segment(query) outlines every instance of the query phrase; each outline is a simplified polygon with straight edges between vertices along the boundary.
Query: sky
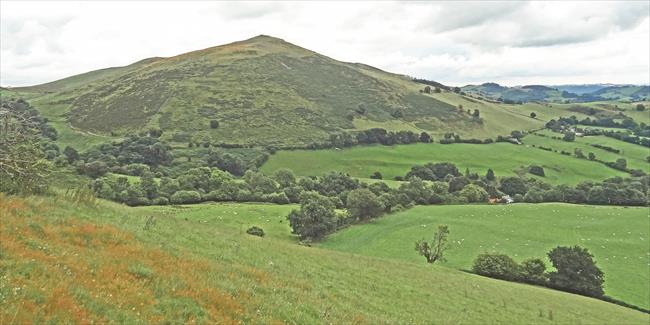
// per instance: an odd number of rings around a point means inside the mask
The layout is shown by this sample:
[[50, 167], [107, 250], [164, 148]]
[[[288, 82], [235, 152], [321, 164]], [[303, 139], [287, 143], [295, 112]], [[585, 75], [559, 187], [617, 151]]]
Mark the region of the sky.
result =
[[492, 82], [511, 86], [529, 84], [650, 83], [650, 1], [583, 2], [469, 2], [368, 2], [188, 2], [156, 1], [66, 2], [2, 1], [0, 5], [0, 86], [18, 86], [38, 84], [97, 69], [125, 65], [150, 57], [164, 57], [245, 39], [264, 33], [342, 61], [365, 63], [388, 71], [437, 81], [454, 86]]

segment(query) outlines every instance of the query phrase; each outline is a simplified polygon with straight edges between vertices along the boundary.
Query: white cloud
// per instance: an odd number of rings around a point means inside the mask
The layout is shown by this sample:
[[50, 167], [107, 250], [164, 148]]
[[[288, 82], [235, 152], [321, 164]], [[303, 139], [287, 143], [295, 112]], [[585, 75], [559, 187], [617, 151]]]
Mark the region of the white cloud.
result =
[[283, 2], [68, 2], [2, 2], [0, 8], [0, 84], [15, 86], [42, 83], [95, 69], [128, 64], [151, 56], [168, 56], [248, 38], [260, 34], [268, 34], [343, 61], [361, 62], [394, 72], [427, 78], [455, 85], [493, 81], [506, 84], [579, 83], [611, 82], [618, 83], [650, 83], [650, 23], [648, 2], [408, 2]]

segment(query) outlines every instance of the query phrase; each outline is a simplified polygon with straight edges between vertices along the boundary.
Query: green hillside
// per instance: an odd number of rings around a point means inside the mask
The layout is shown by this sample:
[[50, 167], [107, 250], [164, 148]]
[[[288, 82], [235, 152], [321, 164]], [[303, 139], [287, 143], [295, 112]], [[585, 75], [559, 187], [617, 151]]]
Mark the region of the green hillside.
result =
[[332, 235], [319, 246], [357, 254], [395, 259], [413, 262], [423, 262], [423, 258], [417, 255], [413, 248], [414, 242], [422, 238], [430, 239], [438, 224], [449, 225], [452, 247], [448, 252], [446, 265], [462, 269], [469, 269], [478, 254], [486, 252], [496, 252], [508, 254], [518, 261], [534, 257], [545, 258], [548, 251], [557, 245], [578, 245], [588, 248], [605, 274], [605, 294], [645, 308], [650, 307], [650, 290], [647, 285], [650, 280], [650, 252], [648, 248], [650, 237], [650, 221], [647, 208], [636, 208], [585, 206], [562, 204], [515, 204], [507, 206], [500, 205], [450, 206], [420, 206], [361, 225], [354, 226]]
[[[585, 180], [601, 180], [616, 176], [624, 177], [629, 174], [613, 169], [599, 163], [521, 145], [502, 143], [493, 144], [422, 144], [387, 146], [365, 146], [345, 149], [280, 151], [270, 157], [262, 167], [262, 171], [269, 173], [281, 168], [289, 168], [300, 176], [318, 175], [335, 170], [342, 171], [354, 177], [368, 177], [378, 170], [387, 179], [392, 179], [396, 176], [403, 176], [416, 164], [422, 165], [428, 162], [453, 162], [463, 171], [467, 168], [484, 176], [488, 168], [493, 169], [497, 176], [516, 175], [520, 169], [525, 169], [532, 164], [540, 165], [545, 169], [546, 175], [543, 180], [549, 183], [557, 184], [561, 183], [574, 185]], [[634, 165], [647, 164], [635, 159]], [[628, 144], [642, 151], [643, 147]]]
[[[138, 323], [301, 324], [421, 324], [433, 321], [443, 323], [534, 323], [538, 324], [601, 323], [647, 324], [649, 315], [598, 300], [537, 287], [483, 278], [446, 267], [364, 256], [296, 245], [275, 218], [287, 208], [264, 205], [197, 205], [193, 206], [128, 208], [104, 202], [74, 201], [61, 195], [24, 199], [0, 196], [0, 208], [3, 218], [0, 228], [3, 240], [1, 293], [3, 298], [0, 320], [4, 323]], [[252, 222], [270, 231], [264, 238], [247, 235], [241, 229]]]
[[[331, 134], [373, 128], [427, 132], [437, 135], [453, 132], [469, 137], [495, 137], [516, 130], [527, 130], [541, 127], [549, 119], [566, 115], [566, 107], [553, 108], [542, 104], [508, 105], [481, 100], [443, 89], [440, 93], [424, 93], [425, 85], [404, 76], [390, 73], [362, 64], [341, 62], [269, 36], [259, 36], [251, 39], [166, 58], [145, 59], [128, 66], [98, 70], [37, 86], [3, 90], [1, 95], [23, 97], [41, 112], [62, 135], [58, 142], [61, 146], [72, 145], [83, 149], [100, 142], [151, 129], [161, 129], [163, 140], [186, 145], [189, 141], [229, 144], [287, 147], [304, 147], [310, 144], [328, 141]], [[480, 111], [480, 119], [473, 116], [474, 110]], [[217, 128], [210, 127], [213, 120], [219, 123]], [[536, 112], [537, 118], [530, 118], [530, 112]]]

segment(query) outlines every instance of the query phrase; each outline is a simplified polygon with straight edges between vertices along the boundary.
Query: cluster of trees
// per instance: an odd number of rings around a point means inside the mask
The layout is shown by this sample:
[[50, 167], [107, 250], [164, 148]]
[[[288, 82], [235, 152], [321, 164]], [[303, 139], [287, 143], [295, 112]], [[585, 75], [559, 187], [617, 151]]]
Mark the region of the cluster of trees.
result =
[[67, 146], [64, 150], [65, 157], [68, 163], [74, 165], [78, 173], [87, 175], [93, 178], [101, 177], [110, 171], [116, 173], [131, 175], [140, 175], [145, 169], [150, 168], [154, 170], [161, 166], [166, 166], [170, 165], [172, 161], [171, 148], [159, 140], [155, 137], [147, 136], [135, 136], [135, 135], [118, 142], [104, 143], [81, 153], [73, 148]]
[[560, 290], [597, 298], [603, 298], [603, 292], [604, 274], [597, 266], [588, 250], [579, 246], [567, 247], [559, 246], [549, 251], [547, 255], [556, 271], [547, 272], [545, 263], [542, 259], [536, 258], [528, 259], [519, 264], [510, 257], [504, 254], [493, 254], [487, 253], [479, 255], [475, 260], [472, 267], [473, 272], [481, 275], [509, 281], [521, 282], [545, 286]]
[[479, 139], [472, 138], [468, 139], [462, 139], [460, 135], [453, 133], [445, 133], [443, 138], [439, 140], [439, 143], [444, 144], [460, 143], [483, 144], [489, 144], [494, 142], [494, 140], [490, 138], [487, 138], [483, 140]]
[[166, 177], [156, 178], [152, 171], [144, 171], [138, 182], [130, 182], [126, 176], [100, 178], [93, 181], [91, 186], [99, 197], [124, 203], [133, 206], [142, 205], [189, 204], [210, 201], [270, 202], [280, 204], [297, 202], [301, 189], [296, 187], [295, 176], [289, 171], [279, 171], [272, 177], [266, 176], [259, 172], [247, 171], [241, 179], [219, 169], [206, 167], [190, 168], [176, 178]]
[[428, 133], [424, 132], [418, 134], [411, 131], [400, 131], [394, 132], [379, 128], [373, 128], [366, 130], [360, 131], [353, 133], [344, 132], [330, 135], [330, 141], [331, 147], [348, 147], [361, 144], [380, 144], [385, 145], [421, 143], [432, 143], [432, 138]]
[[590, 117], [580, 120], [575, 116], [569, 117], [561, 117], [557, 120], [553, 119], [546, 123], [546, 127], [556, 132], [562, 132], [579, 124], [584, 125], [626, 129], [636, 135], [636, 137], [630, 136], [627, 132], [606, 131], [599, 129], [595, 129], [575, 128], [586, 135], [603, 135], [616, 138], [620, 140], [632, 143], [639, 144], [646, 146], [650, 146], [649, 142], [644, 142], [645, 137], [650, 137], [650, 126], [643, 123], [638, 123], [628, 117], [624, 117], [620, 123], [611, 117], [607, 117], [592, 119]]

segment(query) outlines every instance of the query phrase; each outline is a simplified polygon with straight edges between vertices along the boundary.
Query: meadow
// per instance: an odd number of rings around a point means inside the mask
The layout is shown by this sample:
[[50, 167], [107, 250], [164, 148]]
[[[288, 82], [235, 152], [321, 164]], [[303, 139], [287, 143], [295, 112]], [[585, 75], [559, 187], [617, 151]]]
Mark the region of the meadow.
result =
[[[573, 143], [551, 138], [561, 136], [548, 130], [544, 130], [537, 133], [547, 136], [540, 136], [533, 134], [528, 135], [523, 139], [524, 144], [529, 145], [541, 146], [553, 149], [559, 152], [564, 151], [569, 152], [573, 155], [576, 148], [580, 148], [585, 156], [590, 152], [594, 153], [596, 158], [608, 162], [613, 162], [620, 158], [626, 159], [628, 168], [633, 169], [639, 169], [650, 173], [650, 165], [646, 159], [650, 154], [650, 149], [639, 145], [629, 143], [604, 136], [597, 136], [577, 137]], [[619, 154], [602, 149], [591, 146], [594, 144], [605, 146], [620, 150]]]
[[470, 171], [485, 175], [488, 168], [492, 168], [498, 177], [516, 175], [518, 171], [534, 164], [544, 167], [546, 176], [542, 178], [547, 183], [557, 184], [561, 183], [574, 185], [584, 180], [601, 180], [616, 176], [624, 177], [628, 174], [613, 169], [599, 163], [525, 146], [502, 143], [493, 144], [421, 144], [386, 146], [362, 146], [337, 150], [333, 149], [312, 151], [304, 150], [280, 151], [270, 156], [268, 161], [260, 169], [267, 174], [281, 168], [289, 168], [299, 176], [320, 175], [329, 171], [337, 170], [347, 173], [351, 176], [363, 178], [368, 177], [378, 170], [385, 179], [392, 179], [396, 176], [404, 176], [413, 165], [431, 162], [454, 162], [463, 173], [467, 167]]
[[[449, 225], [452, 247], [446, 255], [447, 261], [446, 266], [469, 270], [477, 255], [486, 252], [495, 252], [508, 254], [519, 262], [532, 257], [546, 258], [546, 253], [558, 245], [578, 245], [588, 248], [605, 274], [605, 294], [644, 308], [650, 308], [650, 290], [647, 285], [650, 280], [650, 219], [647, 208], [634, 208], [561, 204], [516, 204], [512, 205], [477, 205], [419, 206], [361, 225], [353, 226], [328, 237], [319, 247], [364, 255], [423, 263], [424, 259], [414, 251], [414, 242], [420, 239], [430, 240], [438, 225]], [[547, 259], [547, 267], [551, 266]]]
[[[288, 234], [288, 229], [278, 218], [289, 208], [266, 205], [195, 205], [191, 206], [130, 208], [99, 200], [90, 199], [79, 201], [61, 194], [42, 197], [20, 198], [0, 196], [2, 248], [0, 292], [3, 307], [0, 313], [1, 323], [86, 323], [91, 322], [139, 324], [155, 322], [171, 323], [270, 324], [340, 323], [353, 324], [448, 323], [461, 324], [484, 323], [603, 323], [647, 324], [649, 318], [647, 314], [593, 299], [537, 287], [480, 277], [442, 266], [366, 256], [297, 245]], [[240, 230], [250, 223], [261, 225], [269, 234], [263, 238], [247, 235]], [[153, 215], [155, 222], [146, 222]]]

